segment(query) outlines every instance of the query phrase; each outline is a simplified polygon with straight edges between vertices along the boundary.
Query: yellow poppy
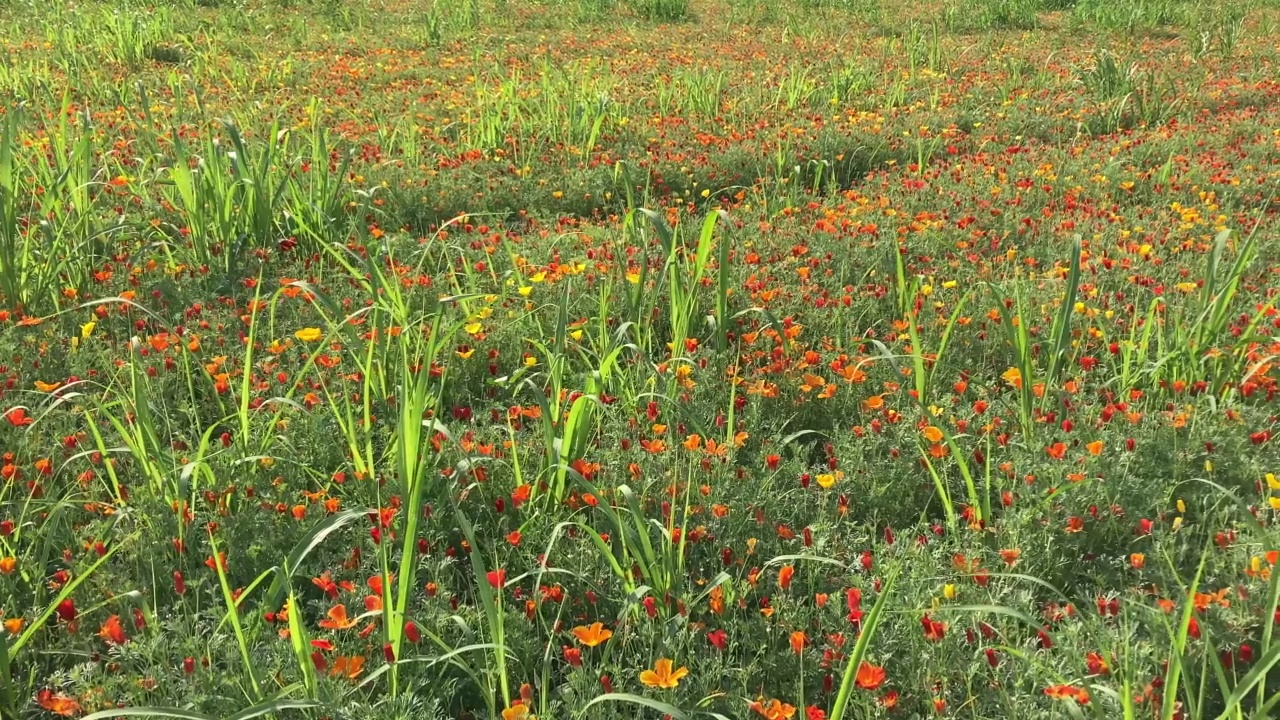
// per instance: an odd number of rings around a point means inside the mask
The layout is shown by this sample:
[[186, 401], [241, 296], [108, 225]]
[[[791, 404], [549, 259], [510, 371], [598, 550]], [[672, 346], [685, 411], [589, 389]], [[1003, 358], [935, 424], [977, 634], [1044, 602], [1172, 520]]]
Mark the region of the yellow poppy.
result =
[[665, 658], [656, 660], [654, 669], [641, 672], [639, 679], [646, 686], [655, 688], [672, 689], [677, 687], [680, 680], [689, 674], [687, 667], [681, 667], [673, 671], [673, 660]]

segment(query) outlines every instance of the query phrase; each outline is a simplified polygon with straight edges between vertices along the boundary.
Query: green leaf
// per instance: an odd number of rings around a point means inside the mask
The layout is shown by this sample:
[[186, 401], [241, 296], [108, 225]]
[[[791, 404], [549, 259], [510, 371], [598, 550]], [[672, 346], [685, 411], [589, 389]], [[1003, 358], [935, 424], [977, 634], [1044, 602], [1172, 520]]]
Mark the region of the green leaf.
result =
[[1256, 663], [1242, 679], [1225, 702], [1226, 710], [1217, 719], [1222, 720], [1238, 708], [1238, 706], [1247, 694], [1261, 683], [1265, 681], [1270, 670], [1280, 662], [1280, 645], [1275, 645], [1265, 655], [1258, 659]]
[[277, 573], [268, 591], [266, 603], [267, 608], [278, 608], [282, 603], [290, 581], [306, 558], [328, 537], [346, 525], [367, 516], [371, 510], [366, 508], [356, 508], [339, 512], [317, 523], [293, 548], [286, 559], [282, 573]]
[[[84, 572], [76, 575], [63, 588], [37, 619], [29, 625], [26, 629], [8, 649], [6, 660], [16, 657], [21, 650], [47, 622], [56, 611], [59, 604], [68, 597], [100, 567], [134, 536], [130, 536], [123, 541], [115, 544]], [[0, 678], [0, 681], [7, 681], [7, 678]]]
[[259, 704], [230, 717], [225, 720], [249, 720], [269, 714], [292, 709], [306, 709], [322, 707], [322, 703], [316, 701], [280, 699]]
[[885, 583], [883, 589], [869, 613], [864, 619], [863, 626], [843, 674], [837, 697], [832, 709], [830, 720], [843, 720], [854, 686], [854, 681], [858, 667], [862, 661], [879, 626], [886, 605], [901, 569], [898, 569]]
[[96, 712], [84, 717], [80, 720], [111, 720], [118, 717], [150, 717], [173, 718], [180, 720], [217, 720], [211, 716], [196, 712], [179, 708], [163, 707], [128, 707]]
[[984, 614], [988, 613], [1008, 616], [1021, 621], [1033, 628], [1039, 628], [1040, 624], [1025, 612], [1010, 607], [988, 604], [972, 604], [968, 605], [941, 605], [936, 612], [941, 615], [947, 612], [965, 612], [979, 614]]
[[589, 708], [604, 702], [622, 702], [648, 708], [678, 720], [689, 720], [689, 715], [669, 703], [629, 693], [607, 693], [596, 697], [582, 707], [579, 713], [579, 717], [590, 717], [585, 713]]

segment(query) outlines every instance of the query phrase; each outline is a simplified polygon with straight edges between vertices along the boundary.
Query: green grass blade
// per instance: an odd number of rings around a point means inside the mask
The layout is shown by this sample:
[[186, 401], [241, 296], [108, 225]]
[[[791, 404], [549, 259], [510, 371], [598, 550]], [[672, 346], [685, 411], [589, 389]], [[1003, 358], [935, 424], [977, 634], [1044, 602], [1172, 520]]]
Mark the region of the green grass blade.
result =
[[836, 699], [829, 716], [830, 720], [843, 720], [854, 688], [854, 681], [858, 668], [866, 654], [873, 638], [880, 625], [887, 601], [891, 595], [901, 569], [897, 569], [885, 582], [882, 590], [871, 610], [864, 619], [862, 629], [844, 670]]

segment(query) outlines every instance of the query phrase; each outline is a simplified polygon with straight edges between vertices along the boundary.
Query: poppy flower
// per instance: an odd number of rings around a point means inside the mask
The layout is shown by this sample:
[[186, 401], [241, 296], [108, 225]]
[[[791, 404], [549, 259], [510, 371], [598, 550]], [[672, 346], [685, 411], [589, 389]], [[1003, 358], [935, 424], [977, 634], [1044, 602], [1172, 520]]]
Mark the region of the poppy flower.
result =
[[227, 571], [227, 561], [225, 552], [220, 552], [216, 559], [212, 556], [206, 558], [205, 563], [210, 570], [225, 572]]
[[721, 629], [717, 629], [707, 634], [708, 642], [719, 651], [724, 651], [727, 646], [727, 640], [728, 636], [725, 630]]
[[572, 629], [571, 632], [575, 637], [579, 643], [586, 647], [591, 648], [600, 645], [612, 637], [613, 633], [609, 630], [605, 628], [601, 622], [596, 622], [589, 626], [579, 626]]
[[689, 674], [688, 668], [683, 667], [673, 670], [673, 660], [666, 658], [661, 658], [656, 661], [653, 670], [645, 670], [640, 673], [639, 679], [641, 683], [649, 687], [664, 689], [675, 689], [681, 680]]
[[922, 617], [921, 623], [925, 638], [930, 641], [936, 642], [941, 640], [945, 637], [947, 625], [943, 623], [934, 620], [927, 614]]
[[516, 700], [510, 707], [503, 709], [501, 715], [503, 720], [537, 720], [529, 709], [529, 706], [525, 705], [522, 701]]
[[787, 565], [780, 569], [777, 582], [780, 589], [784, 590], [788, 590], [792, 582], [795, 571], [793, 566]]
[[657, 615], [657, 606], [655, 598], [651, 596], [648, 596], [643, 599], [641, 603], [645, 610], [646, 614], [649, 618], [655, 618]]
[[807, 638], [805, 632], [797, 630], [790, 633], [789, 642], [792, 652], [798, 655], [801, 654], [807, 643]]
[[1056, 685], [1045, 688], [1044, 694], [1052, 698], [1059, 699], [1070, 699], [1074, 700], [1081, 705], [1086, 705], [1091, 701], [1087, 690], [1077, 687], [1069, 685]]
[[851, 623], [860, 623], [863, 614], [861, 608], [862, 593], [860, 588], [853, 587], [846, 590], [846, 604], [848, 611], [848, 621]]
[[73, 717], [82, 713], [82, 708], [76, 700], [62, 693], [56, 693], [46, 688], [40, 690], [37, 694], [37, 703], [44, 709], [56, 715], [67, 717]]
[[304, 328], [299, 330], [294, 333], [295, 337], [300, 341], [309, 343], [319, 341], [324, 335], [323, 331], [318, 328], [312, 328]]
[[127, 638], [125, 634], [118, 615], [111, 615], [101, 626], [98, 634], [100, 638], [109, 643], [115, 645], [122, 645], [127, 642]]
[[758, 715], [768, 720], [788, 720], [795, 716], [796, 708], [777, 699], [773, 699], [766, 704], [762, 698], [748, 704], [749, 708]]
[[348, 617], [347, 609], [344, 604], [339, 604], [332, 607], [327, 613], [327, 617], [319, 621], [319, 627], [332, 630], [343, 630], [348, 629], [356, 625], [356, 620]]
[[312, 579], [312, 583], [319, 588], [331, 599], [337, 599], [339, 589], [337, 583], [332, 580], [330, 572], [326, 570], [318, 577]]
[[655, 454], [660, 453], [666, 450], [666, 443], [661, 439], [654, 439], [652, 440], [641, 440], [640, 444], [647, 452]]
[[823, 489], [829, 489], [845, 476], [842, 471], [837, 470], [829, 473], [819, 473], [815, 478], [818, 485]]
[[1052, 648], [1054, 644], [1052, 638], [1048, 633], [1046, 628], [1037, 629], [1037, 641], [1040, 648], [1044, 650], [1048, 650]]
[[70, 623], [76, 619], [77, 615], [77, 610], [73, 598], [66, 598], [60, 602], [56, 608], [56, 613], [62, 621]]
[[1015, 389], [1022, 389], [1023, 380], [1022, 373], [1018, 368], [1010, 367], [1000, 376]]
[[855, 678], [855, 682], [858, 687], [865, 690], [876, 690], [882, 685], [886, 677], [886, 673], [883, 667], [873, 665], [863, 660], [859, 666]]
[[349, 679], [355, 679], [362, 673], [365, 662], [365, 657], [357, 655], [355, 656], [341, 656], [337, 658], [329, 671], [330, 677], [340, 676], [344, 676]]

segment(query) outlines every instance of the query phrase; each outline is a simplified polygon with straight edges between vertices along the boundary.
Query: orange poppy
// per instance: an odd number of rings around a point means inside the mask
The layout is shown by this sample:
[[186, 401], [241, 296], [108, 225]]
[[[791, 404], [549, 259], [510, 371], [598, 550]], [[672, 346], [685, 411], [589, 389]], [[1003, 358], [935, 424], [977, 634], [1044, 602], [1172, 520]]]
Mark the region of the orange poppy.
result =
[[329, 672], [329, 676], [344, 676], [350, 679], [354, 679], [362, 673], [365, 660], [364, 656], [340, 656], [335, 661]]
[[44, 709], [54, 714], [67, 717], [73, 717], [82, 713], [82, 708], [76, 700], [62, 693], [55, 693], [47, 688], [40, 690], [37, 694], [37, 702]]
[[331, 608], [327, 613], [327, 617], [319, 621], [319, 627], [334, 630], [341, 630], [348, 629], [356, 625], [356, 620], [349, 618], [345, 604], [338, 604]]
[[792, 582], [795, 571], [793, 566], [787, 565], [780, 569], [778, 577], [778, 587], [783, 590], [788, 590]]
[[1090, 699], [1088, 691], [1083, 688], [1067, 685], [1056, 685], [1045, 688], [1044, 693], [1048, 696], [1057, 699], [1072, 699], [1081, 705], [1085, 705], [1089, 703]]
[[502, 711], [501, 715], [503, 720], [536, 720], [527, 706], [521, 701], [517, 700], [514, 704]]
[[717, 585], [711, 591], [709, 595], [709, 604], [710, 608], [714, 614], [719, 615], [723, 614], [725, 610], [725, 606], [724, 593], [721, 587]]
[[766, 704], [762, 699], [749, 703], [749, 708], [757, 714], [769, 720], [788, 720], [795, 716], [796, 708], [777, 699], [773, 699]]
[[660, 439], [654, 439], [652, 440], [641, 440], [640, 444], [648, 453], [658, 453], [663, 452], [666, 448], [665, 442]]
[[588, 626], [579, 626], [572, 629], [571, 632], [579, 642], [586, 647], [595, 647], [602, 644], [612, 637], [613, 633], [609, 630], [605, 628], [601, 622], [596, 622]]
[[882, 685], [886, 677], [886, 673], [883, 667], [873, 665], [863, 660], [859, 666], [855, 678], [856, 687], [867, 690], [876, 690]]
[[118, 615], [111, 615], [102, 625], [97, 635], [107, 642], [116, 645], [123, 645], [127, 640]]
[[789, 640], [790, 647], [795, 654], [801, 654], [807, 643], [807, 638], [805, 632], [797, 630], [790, 633]]

